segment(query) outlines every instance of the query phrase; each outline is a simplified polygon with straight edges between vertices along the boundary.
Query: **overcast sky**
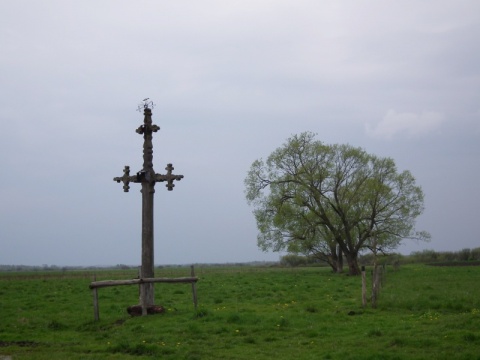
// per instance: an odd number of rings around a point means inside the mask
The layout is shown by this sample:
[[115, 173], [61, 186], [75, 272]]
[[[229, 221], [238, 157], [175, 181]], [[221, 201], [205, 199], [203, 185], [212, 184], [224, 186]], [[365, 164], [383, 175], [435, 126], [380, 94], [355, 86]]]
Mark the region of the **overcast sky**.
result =
[[154, 169], [162, 174], [167, 163], [173, 163], [176, 173], [186, 176], [170, 193], [161, 182], [155, 186], [155, 264], [279, 260], [280, 253], [262, 253], [256, 246], [257, 229], [252, 210], [245, 201], [243, 182], [253, 160], [266, 157], [294, 134], [312, 130], [325, 143], [350, 143], [378, 156], [394, 158], [399, 170], [410, 170], [425, 193], [425, 212], [417, 220], [417, 229], [431, 232], [431, 243], [407, 242], [398, 250], [406, 254], [428, 248], [441, 251], [480, 247], [479, 227], [480, 123], [480, 4], [479, 0], [326, 1], [289, 0], [119, 1], [42, 1], [2, 0], [0, 4], [0, 264], [49, 265], [140, 265], [141, 235], [141, 197], [139, 184], [132, 184], [128, 194], [112, 178], [121, 175], [125, 164], [135, 172], [142, 168], [142, 137], [134, 132], [144, 119], [136, 108], [146, 96], [154, 101], [153, 122], [162, 128], [154, 136]]

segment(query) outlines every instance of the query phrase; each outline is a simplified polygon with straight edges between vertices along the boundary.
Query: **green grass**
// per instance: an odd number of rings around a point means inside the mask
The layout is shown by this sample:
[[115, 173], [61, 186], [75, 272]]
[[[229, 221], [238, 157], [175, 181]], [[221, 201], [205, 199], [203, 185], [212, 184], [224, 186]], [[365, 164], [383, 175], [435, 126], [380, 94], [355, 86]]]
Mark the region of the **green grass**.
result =
[[[433, 267], [412, 265], [395, 272], [389, 269], [377, 309], [361, 308], [361, 278], [334, 274], [324, 268], [306, 268], [290, 269], [243, 267], [205, 267], [195, 269], [200, 280], [197, 284], [199, 307], [194, 312], [190, 284], [156, 284], [156, 302], [167, 309], [166, 314], [143, 317], [129, 317], [125, 307], [138, 303], [138, 287], [122, 286], [99, 289], [100, 321], [93, 322], [92, 294], [88, 287], [92, 276], [83, 272], [47, 273], [0, 273], [0, 357], [9, 356], [16, 359], [285, 359], [480, 359], [480, 267]], [[135, 272], [121, 271], [97, 272], [97, 280], [134, 278]], [[155, 271], [158, 277], [189, 276], [189, 268], [168, 268]]]

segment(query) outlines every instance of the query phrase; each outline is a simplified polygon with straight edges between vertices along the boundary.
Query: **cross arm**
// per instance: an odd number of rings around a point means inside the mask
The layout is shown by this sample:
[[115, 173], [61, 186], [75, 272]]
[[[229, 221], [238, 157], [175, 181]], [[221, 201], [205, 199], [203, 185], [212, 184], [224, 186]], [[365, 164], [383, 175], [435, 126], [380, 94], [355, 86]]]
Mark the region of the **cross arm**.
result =
[[130, 187], [129, 186], [130, 181], [135, 183], [140, 181], [138, 181], [138, 175], [130, 176], [130, 168], [129, 166], [125, 166], [123, 172], [124, 172], [123, 176], [119, 177], [114, 177], [116, 178], [112, 179], [118, 183], [123, 182], [124, 184], [123, 186], [124, 192], [128, 192]]
[[185, 177], [182, 175], [176, 175], [172, 174], [172, 170], [175, 168], [171, 165], [173, 164], [168, 164], [165, 170], [167, 170], [167, 174], [155, 174], [155, 181], [158, 182], [162, 182], [166, 181], [167, 182], [166, 186], [170, 192], [172, 190], [175, 185], [173, 183], [174, 179], [175, 180], [179, 181]]

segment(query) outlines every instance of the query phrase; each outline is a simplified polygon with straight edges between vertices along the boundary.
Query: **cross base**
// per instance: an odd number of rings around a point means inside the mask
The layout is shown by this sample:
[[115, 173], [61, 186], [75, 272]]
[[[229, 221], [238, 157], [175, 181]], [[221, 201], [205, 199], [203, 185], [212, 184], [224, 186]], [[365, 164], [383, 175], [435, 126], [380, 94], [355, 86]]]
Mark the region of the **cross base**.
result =
[[[151, 306], [147, 306], [147, 314], [149, 315], [160, 314], [165, 313], [165, 309], [163, 306], [159, 305], [149, 305]], [[132, 316], [142, 316], [142, 306], [140, 305], [132, 305], [127, 308], [127, 312]]]

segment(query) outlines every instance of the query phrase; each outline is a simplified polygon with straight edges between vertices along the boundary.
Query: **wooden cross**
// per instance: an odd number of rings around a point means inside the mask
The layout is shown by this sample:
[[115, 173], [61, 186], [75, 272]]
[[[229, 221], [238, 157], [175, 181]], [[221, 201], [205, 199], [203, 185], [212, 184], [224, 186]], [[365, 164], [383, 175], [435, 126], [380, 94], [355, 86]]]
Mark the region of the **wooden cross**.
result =
[[[153, 168], [153, 153], [152, 134], [160, 129], [157, 125], [152, 124], [151, 113], [149, 106], [153, 104], [145, 99], [144, 110], [144, 124], [137, 128], [136, 132], [144, 136], [143, 155], [143, 168], [133, 176], [130, 175], [130, 166], [125, 166], [123, 172], [123, 176], [113, 178], [118, 183], [123, 182], [123, 188], [124, 192], [128, 192], [130, 187], [130, 182], [142, 184], [142, 262], [140, 278], [154, 278], [154, 239], [153, 234], [154, 226], [153, 215], [154, 187], [156, 182], [167, 182], [166, 186], [169, 191], [173, 190], [175, 180], [180, 181], [184, 176], [172, 174], [173, 166], [169, 163], [166, 168], [167, 174], [156, 174]], [[144, 314], [146, 314], [147, 307], [154, 305], [154, 294], [153, 283], [145, 283], [141, 285], [140, 302]]]

